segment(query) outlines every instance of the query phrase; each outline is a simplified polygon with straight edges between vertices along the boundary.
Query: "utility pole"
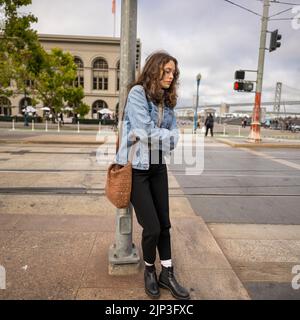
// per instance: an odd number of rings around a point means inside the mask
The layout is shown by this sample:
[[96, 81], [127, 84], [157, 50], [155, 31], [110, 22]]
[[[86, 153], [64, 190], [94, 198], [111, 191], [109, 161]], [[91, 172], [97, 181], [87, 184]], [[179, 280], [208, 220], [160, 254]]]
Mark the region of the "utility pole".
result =
[[[127, 94], [128, 85], [134, 81], [135, 77], [136, 55], [137, 20], [137, 0], [122, 0], [121, 11], [121, 48], [120, 71], [120, 83], [119, 106], [119, 112], [118, 119], [120, 119], [119, 124], [119, 132], [122, 125], [121, 119], [125, 105]], [[125, 275], [137, 273], [139, 268], [140, 260], [137, 248], [135, 246], [132, 242], [132, 213], [133, 209], [131, 203], [129, 208], [119, 209], [116, 210], [116, 236], [115, 243], [109, 248], [109, 275]]]
[[269, 14], [270, 0], [264, 0], [263, 7], [263, 12], [261, 28], [260, 44], [259, 53], [258, 63], [257, 76], [257, 82], [256, 87], [255, 102], [253, 110], [251, 129], [249, 139], [255, 142], [260, 142], [261, 140], [260, 131], [261, 127], [261, 99], [263, 79], [264, 63], [265, 58], [266, 42], [266, 37], [268, 24]]

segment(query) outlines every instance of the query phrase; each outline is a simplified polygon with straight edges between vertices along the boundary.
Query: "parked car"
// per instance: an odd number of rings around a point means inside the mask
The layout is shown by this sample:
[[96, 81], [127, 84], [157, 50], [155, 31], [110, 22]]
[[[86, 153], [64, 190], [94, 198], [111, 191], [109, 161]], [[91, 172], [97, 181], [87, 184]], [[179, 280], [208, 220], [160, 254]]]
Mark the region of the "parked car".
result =
[[300, 125], [296, 124], [293, 124], [291, 127], [291, 131], [294, 132], [300, 131]]

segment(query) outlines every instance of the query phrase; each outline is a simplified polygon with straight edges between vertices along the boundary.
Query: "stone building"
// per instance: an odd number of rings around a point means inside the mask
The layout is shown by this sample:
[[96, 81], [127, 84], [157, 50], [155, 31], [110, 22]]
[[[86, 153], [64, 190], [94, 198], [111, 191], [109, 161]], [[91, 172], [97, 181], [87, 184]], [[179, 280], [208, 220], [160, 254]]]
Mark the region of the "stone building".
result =
[[[77, 78], [74, 84], [83, 86], [85, 96], [83, 102], [90, 106], [90, 111], [84, 118], [97, 119], [99, 115], [98, 111], [102, 108], [108, 108], [116, 113], [118, 107], [119, 87], [120, 61], [120, 38], [105, 37], [85, 36], [54, 35], [44, 34], [40, 34], [39, 39], [45, 50], [49, 51], [53, 48], [59, 48], [72, 54], [78, 67]], [[24, 94], [16, 94], [10, 98], [0, 97], [0, 115], [22, 115], [22, 110], [25, 105], [25, 98], [27, 101], [27, 105], [31, 105], [31, 101], [30, 97], [25, 97]], [[137, 73], [140, 69], [141, 46], [139, 41], [137, 41], [136, 69]], [[36, 106], [38, 115], [43, 116], [42, 103]]]

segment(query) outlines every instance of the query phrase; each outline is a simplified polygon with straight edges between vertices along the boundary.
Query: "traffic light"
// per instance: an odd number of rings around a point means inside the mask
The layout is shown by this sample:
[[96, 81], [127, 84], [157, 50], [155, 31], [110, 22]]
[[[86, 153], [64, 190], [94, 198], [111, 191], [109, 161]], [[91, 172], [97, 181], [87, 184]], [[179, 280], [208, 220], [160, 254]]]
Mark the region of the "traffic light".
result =
[[239, 91], [249, 92], [253, 91], [254, 86], [253, 83], [254, 82], [248, 81], [235, 81], [234, 84], [234, 90]]
[[244, 91], [244, 83], [239, 81], [235, 81], [234, 84], [234, 90], [239, 91]]
[[235, 72], [235, 79], [238, 80], [244, 80], [245, 78], [245, 71], [241, 70], [239, 70]]
[[274, 30], [276, 31], [271, 32], [270, 44], [269, 51], [270, 52], [274, 51], [281, 46], [281, 42], [278, 42], [281, 40], [282, 36], [279, 34], [278, 33], [278, 29]]
[[234, 82], [234, 90], [239, 91], [247, 92], [251, 92], [253, 90], [254, 86], [253, 82], [251, 81], [244, 80], [245, 78], [245, 72], [247, 71], [242, 70], [239, 70], [235, 71], [235, 80], [238, 80]]

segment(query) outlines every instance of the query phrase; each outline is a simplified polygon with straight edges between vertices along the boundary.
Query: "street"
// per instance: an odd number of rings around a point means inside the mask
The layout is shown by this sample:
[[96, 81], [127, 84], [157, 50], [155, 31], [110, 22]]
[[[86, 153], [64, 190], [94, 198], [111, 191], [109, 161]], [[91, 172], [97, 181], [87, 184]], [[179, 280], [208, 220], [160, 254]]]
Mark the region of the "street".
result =
[[[13, 290], [4, 297], [21, 298], [65, 299], [96, 298], [87, 289], [97, 283], [110, 283], [103, 275], [99, 277], [95, 266], [98, 259], [95, 248], [113, 242], [110, 234], [114, 229], [114, 217], [104, 195], [105, 167], [99, 167], [95, 158], [97, 146], [87, 142], [74, 144], [33, 143], [16, 143], [16, 139], [54, 138], [59, 135], [0, 130], [0, 140], [6, 139], [6, 143], [0, 143], [1, 182], [0, 187], [0, 241], [1, 263], [14, 272], [14, 276], [9, 276], [8, 284]], [[300, 299], [300, 290], [292, 289], [292, 267], [300, 264], [300, 218], [299, 213], [300, 197], [300, 149], [258, 149], [234, 148], [219, 142], [215, 138], [207, 137], [204, 146], [204, 172], [200, 175], [186, 176], [182, 165], [169, 165], [171, 178], [170, 191], [170, 202], [183, 196], [188, 199], [196, 215], [201, 216], [232, 268], [252, 299]], [[78, 139], [90, 139], [90, 143], [96, 142], [96, 133], [79, 134]], [[34, 273], [24, 278], [24, 273], [29, 272], [33, 267]], [[69, 267], [70, 273], [66, 277], [64, 269]], [[105, 217], [111, 224], [101, 223]], [[106, 251], [101, 258], [106, 260]], [[173, 183], [174, 176], [179, 185]], [[201, 247], [202, 243], [197, 242], [196, 246]], [[50, 260], [51, 254], [55, 261]], [[70, 143], [73, 138], [69, 135]], [[81, 281], [77, 284], [78, 276]]]
[[202, 216], [237, 274], [253, 299], [300, 299], [300, 291], [292, 288], [291, 283], [293, 276], [292, 271], [293, 265], [300, 265], [300, 217], [299, 213], [300, 203], [300, 149], [237, 149], [218, 143], [209, 137], [205, 142], [204, 165], [205, 171], [199, 176], [186, 176], [181, 174], [179, 166], [174, 167], [174, 174], [196, 213]]

